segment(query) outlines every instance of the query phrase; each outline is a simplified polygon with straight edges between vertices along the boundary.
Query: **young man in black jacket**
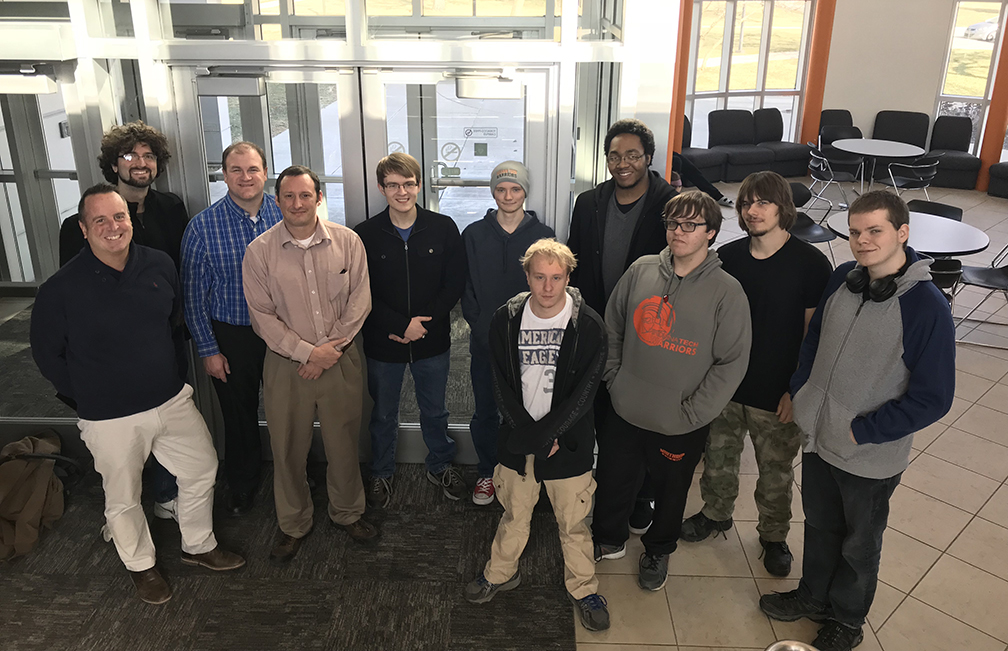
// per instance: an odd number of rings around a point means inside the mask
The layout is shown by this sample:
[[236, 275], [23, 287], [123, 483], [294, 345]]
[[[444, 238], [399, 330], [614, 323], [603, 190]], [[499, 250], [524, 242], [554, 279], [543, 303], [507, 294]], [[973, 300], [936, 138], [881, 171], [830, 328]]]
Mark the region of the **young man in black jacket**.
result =
[[[635, 119], [622, 119], [611, 125], [604, 140], [604, 150], [611, 178], [577, 197], [573, 211], [568, 242], [579, 263], [571, 276], [571, 284], [579, 289], [585, 302], [600, 314], [604, 314], [609, 297], [618, 280], [634, 261], [645, 255], [657, 254], [667, 246], [663, 211], [666, 204], [682, 187], [672, 187], [657, 171], [649, 170], [655, 150], [654, 134], [644, 123]], [[653, 497], [650, 482], [646, 479], [640, 491], [630, 523], [631, 533], [643, 534], [651, 524]], [[606, 387], [601, 386], [596, 399], [595, 412], [599, 436], [599, 452], [603, 455], [609, 444], [606, 422], [612, 407]], [[622, 554], [617, 551], [606, 554], [606, 558], [620, 558]]]
[[420, 163], [405, 153], [393, 153], [379, 161], [377, 171], [379, 186], [389, 205], [385, 210], [355, 227], [366, 248], [373, 308], [363, 326], [368, 386], [374, 405], [369, 424], [372, 443], [371, 479], [368, 488], [368, 500], [374, 507], [386, 507], [391, 499], [401, 386], [407, 363], [414, 380], [423, 438], [429, 452], [425, 460], [428, 480], [441, 487], [447, 498], [458, 501], [468, 490], [458, 471], [452, 466], [457, 444], [447, 435], [448, 415], [445, 400], [450, 358], [450, 313], [463, 293], [466, 276], [465, 252], [457, 226], [451, 218], [416, 205], [421, 185]]
[[593, 401], [607, 357], [607, 334], [602, 318], [582, 300], [578, 290], [566, 287], [576, 262], [569, 248], [549, 238], [531, 244], [522, 260], [531, 292], [519, 294], [495, 312], [490, 328], [490, 347], [496, 399], [503, 419], [498, 438], [498, 465], [494, 473], [495, 492], [504, 510], [484, 572], [465, 588], [465, 598], [472, 603], [488, 603], [498, 591], [514, 590], [520, 583], [518, 563], [529, 536], [532, 511], [540, 496], [540, 481], [544, 483], [557, 520], [565, 565], [565, 583], [569, 599], [576, 605], [582, 623], [589, 631], [609, 628], [609, 615], [605, 599], [598, 595], [590, 530], [585, 520], [591, 509], [595, 485], [592, 475], [594, 444]]
[[473, 491], [473, 502], [480, 505], [492, 504], [494, 497], [493, 474], [496, 463], [497, 434], [500, 420], [494, 397], [488, 338], [490, 322], [496, 310], [513, 296], [529, 288], [520, 260], [530, 245], [540, 239], [556, 237], [553, 229], [541, 223], [534, 212], [525, 210], [524, 205], [529, 187], [529, 174], [527, 168], [517, 161], [506, 161], [495, 167], [490, 178], [491, 188], [497, 207], [488, 211], [483, 219], [469, 225], [462, 234], [466, 252], [468, 272], [465, 292], [462, 297], [462, 312], [471, 329], [470, 348], [470, 368], [475, 407], [470, 424], [470, 431], [478, 459], [478, 478]]

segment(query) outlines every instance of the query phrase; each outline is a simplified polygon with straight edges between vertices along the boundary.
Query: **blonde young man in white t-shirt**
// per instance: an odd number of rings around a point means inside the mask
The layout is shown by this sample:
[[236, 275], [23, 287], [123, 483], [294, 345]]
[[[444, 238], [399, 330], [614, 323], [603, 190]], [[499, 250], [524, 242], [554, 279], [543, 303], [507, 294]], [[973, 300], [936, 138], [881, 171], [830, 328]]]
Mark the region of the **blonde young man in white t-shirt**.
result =
[[581, 622], [588, 630], [605, 630], [610, 626], [606, 601], [597, 592], [591, 534], [585, 520], [590, 511], [596, 483], [592, 476], [594, 440], [593, 400], [607, 356], [607, 336], [602, 318], [583, 301], [578, 290], [567, 285], [576, 261], [570, 249], [553, 239], [543, 239], [531, 244], [522, 260], [531, 292], [519, 293], [496, 311], [490, 324], [489, 343], [497, 404], [503, 420], [498, 433], [498, 462], [493, 479], [497, 498], [505, 509], [493, 543], [490, 558], [482, 574], [465, 587], [465, 598], [472, 603], [487, 603], [499, 592], [519, 587], [518, 562], [528, 540], [532, 513], [540, 494], [540, 481], [544, 483], [557, 520], [565, 566], [565, 583], [569, 599], [577, 606]]

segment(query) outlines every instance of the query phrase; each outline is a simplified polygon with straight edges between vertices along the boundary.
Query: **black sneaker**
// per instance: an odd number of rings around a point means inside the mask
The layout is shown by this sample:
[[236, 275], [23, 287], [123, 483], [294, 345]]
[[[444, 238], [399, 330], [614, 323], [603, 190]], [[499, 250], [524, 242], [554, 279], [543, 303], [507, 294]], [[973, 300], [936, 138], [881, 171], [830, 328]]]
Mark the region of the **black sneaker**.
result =
[[713, 533], [721, 533], [723, 534], [733, 526], [733, 521], [731, 518], [721, 521], [716, 521], [709, 518], [702, 511], [683, 521], [680, 535], [680, 539], [689, 542], [698, 542], [706, 539]]
[[639, 562], [639, 573], [638, 582], [640, 587], [645, 590], [656, 591], [661, 589], [664, 585], [667, 578], [668, 554], [651, 554], [644, 552], [641, 556]]
[[636, 500], [635, 507], [629, 518], [629, 532], [636, 535], [642, 535], [647, 532], [652, 522], [654, 509], [652, 500]]
[[520, 573], [516, 572], [512, 578], [501, 584], [493, 584], [488, 582], [482, 574], [467, 585], [464, 591], [464, 596], [467, 601], [471, 603], [478, 604], [489, 602], [495, 595], [498, 591], [508, 591], [516, 588], [521, 584]]
[[863, 631], [861, 627], [851, 628], [831, 619], [821, 628], [812, 644], [819, 651], [849, 651], [860, 644], [863, 640]]
[[603, 560], [616, 560], [624, 557], [626, 552], [625, 543], [617, 546], [598, 544], [600, 543], [594, 543], [594, 559], [596, 563], [600, 562]]
[[607, 630], [610, 626], [610, 618], [606, 600], [601, 595], [595, 594], [590, 595], [581, 599], [575, 599], [569, 592], [568, 597], [572, 604], [576, 606], [581, 623], [588, 631], [602, 631]]
[[386, 508], [390, 502], [392, 491], [392, 477], [371, 477], [367, 493], [367, 501], [373, 508]]
[[770, 574], [781, 577], [788, 576], [790, 572], [793, 558], [786, 541], [776, 542], [765, 541], [761, 536], [759, 541], [763, 549], [761, 555], [766, 569]]
[[771, 618], [780, 621], [790, 622], [806, 617], [814, 621], [825, 621], [828, 617], [828, 613], [825, 607], [820, 607], [804, 596], [798, 588], [791, 591], [782, 593], [778, 592], [762, 595], [759, 602], [761, 610]]
[[450, 500], [457, 501], [467, 494], [468, 490], [463, 479], [457, 469], [453, 466], [448, 466], [440, 475], [440, 477], [428, 471], [426, 474], [427, 479], [432, 483], [436, 485], [441, 486], [444, 494]]

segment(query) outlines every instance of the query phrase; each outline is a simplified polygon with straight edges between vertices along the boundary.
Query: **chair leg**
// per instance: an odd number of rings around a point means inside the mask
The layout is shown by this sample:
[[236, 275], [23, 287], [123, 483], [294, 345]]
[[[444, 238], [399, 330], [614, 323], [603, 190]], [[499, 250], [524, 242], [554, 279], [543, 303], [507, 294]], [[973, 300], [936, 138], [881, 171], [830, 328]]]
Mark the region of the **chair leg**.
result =
[[928, 201], [931, 201], [928, 191], [928, 187], [924, 187], [923, 190]]

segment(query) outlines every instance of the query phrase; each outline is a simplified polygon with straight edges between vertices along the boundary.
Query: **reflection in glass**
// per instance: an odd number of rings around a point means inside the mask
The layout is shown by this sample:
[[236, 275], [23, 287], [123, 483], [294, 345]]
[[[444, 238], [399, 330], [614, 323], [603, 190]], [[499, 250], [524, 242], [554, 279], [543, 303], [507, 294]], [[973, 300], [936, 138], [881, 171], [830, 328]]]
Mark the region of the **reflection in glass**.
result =
[[345, 0], [294, 0], [293, 4], [294, 8], [294, 14], [301, 16], [344, 16], [346, 12], [345, 9]]
[[725, 25], [726, 2], [722, 1], [706, 1], [701, 3], [701, 19], [698, 37], [698, 44], [696, 65], [695, 92], [715, 91], [719, 90], [721, 59]]
[[960, 2], [957, 8], [956, 19], [942, 94], [971, 97], [984, 97], [990, 72], [1001, 4], [990, 2]]
[[6, 255], [7, 269], [13, 282], [29, 282], [34, 280], [34, 272], [18, 190], [14, 183], [2, 183], [0, 187], [0, 232], [3, 238], [4, 251]]
[[319, 214], [330, 221], [344, 225], [346, 224], [343, 185], [342, 183], [325, 183], [323, 190], [323, 206], [319, 209]]
[[[342, 161], [338, 103], [337, 102], [337, 86], [333, 84], [319, 84], [318, 88], [322, 133], [322, 148], [324, 159], [324, 176], [342, 176]], [[342, 189], [340, 189], [341, 202], [342, 204]]]
[[737, 3], [735, 11], [734, 33], [731, 45], [732, 49], [731, 66], [729, 74], [729, 90], [757, 90], [757, 76], [764, 10], [764, 0], [744, 0]]
[[773, 11], [765, 89], [793, 89], [797, 87], [799, 53], [803, 35], [806, 31], [805, 18], [806, 1], [802, 0], [776, 0]]
[[798, 95], [790, 96], [765, 96], [763, 102], [763, 108], [777, 108], [781, 113], [783, 124], [783, 133], [782, 140], [786, 142], [794, 140], [795, 134], [796, 121], [795, 117], [797, 110]]
[[718, 108], [718, 102], [717, 98], [696, 98], [693, 103], [692, 135], [691, 146], [695, 148], [706, 148], [708, 145], [708, 114]]
[[971, 136], [970, 151], [974, 151], [977, 142], [984, 111], [984, 107], [982, 103], [978, 102], [947, 100], [943, 100], [939, 102], [938, 115], [964, 116], [969, 117], [972, 123], [972, 131]]
[[264, 24], [256, 27], [257, 32], [259, 39], [265, 41], [278, 40], [282, 40], [282, 27], [278, 24]]
[[269, 121], [272, 146], [273, 169], [278, 172], [284, 169], [292, 164], [288, 109], [287, 102], [287, 84], [268, 82], [266, 84]]

